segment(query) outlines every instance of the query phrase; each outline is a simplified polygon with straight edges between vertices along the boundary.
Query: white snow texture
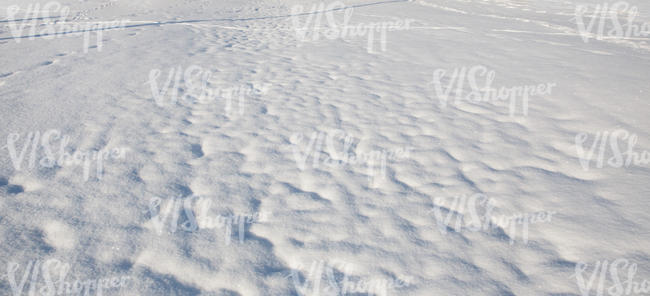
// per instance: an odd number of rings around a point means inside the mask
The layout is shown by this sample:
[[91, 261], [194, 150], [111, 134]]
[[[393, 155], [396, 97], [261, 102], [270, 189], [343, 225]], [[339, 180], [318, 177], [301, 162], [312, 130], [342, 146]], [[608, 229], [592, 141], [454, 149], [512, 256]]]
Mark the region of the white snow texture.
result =
[[342, 0], [0, 0], [0, 295], [650, 295], [650, 3], [644, 0]]

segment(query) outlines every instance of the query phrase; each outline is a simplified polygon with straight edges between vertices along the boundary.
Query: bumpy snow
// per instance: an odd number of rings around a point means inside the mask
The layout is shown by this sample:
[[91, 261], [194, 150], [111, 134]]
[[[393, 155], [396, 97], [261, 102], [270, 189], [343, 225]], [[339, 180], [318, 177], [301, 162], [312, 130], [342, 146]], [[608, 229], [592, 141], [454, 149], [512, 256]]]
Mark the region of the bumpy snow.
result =
[[61, 0], [57, 2], [26, 0], [0, 0], [0, 295], [182, 295], [602, 295], [643, 295], [650, 293], [650, 75], [650, 6], [646, 1], [612, 2], [560, 0], [352, 0], [343, 2], [283, 0]]

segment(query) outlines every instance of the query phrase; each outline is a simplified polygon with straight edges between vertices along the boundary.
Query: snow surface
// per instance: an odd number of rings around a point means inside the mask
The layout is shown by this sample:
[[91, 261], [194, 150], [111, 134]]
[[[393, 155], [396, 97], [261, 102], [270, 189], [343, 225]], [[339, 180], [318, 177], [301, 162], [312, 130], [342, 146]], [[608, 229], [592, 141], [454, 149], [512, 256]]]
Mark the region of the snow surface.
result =
[[[34, 0], [0, 0], [0, 222], [0, 295], [29, 295], [30, 284], [40, 290], [48, 280], [28, 268], [30, 264], [50, 262], [68, 264], [67, 282], [126, 276], [125, 284], [101, 292], [107, 295], [596, 295], [596, 285], [584, 294], [575, 273], [577, 265], [624, 258], [639, 265], [634, 281], [650, 280], [649, 163], [583, 167], [574, 140], [582, 133], [589, 135], [586, 148], [599, 133], [623, 130], [637, 137], [636, 152], [650, 151], [650, 66], [650, 36], [584, 41], [573, 19], [576, 6], [583, 2], [551, 0], [483, 0], [345, 1], [353, 9], [350, 24], [409, 20], [410, 27], [387, 32], [384, 49], [377, 34], [369, 53], [368, 36], [324, 38], [301, 40], [294, 24], [305, 24], [310, 14], [290, 15], [299, 4], [307, 11], [322, 2], [289, 0], [143, 0], [139, 1], [61, 0], [76, 21], [121, 21], [121, 27], [92, 32], [86, 49], [83, 36], [30, 34], [33, 20], [39, 33], [51, 19], [29, 20], [27, 28], [15, 35], [6, 9], [15, 5], [25, 10]], [[496, 73], [494, 87], [554, 85], [548, 94], [531, 97], [525, 115], [518, 104], [512, 115], [507, 102], [451, 102], [444, 107], [436, 93], [435, 70], [447, 70], [442, 82], [445, 87], [453, 70], [480, 67]], [[452, 205], [464, 197], [491, 206], [495, 217], [544, 212], [551, 217], [524, 229], [495, 226], [475, 230], [440, 226], [439, 215], [459, 211]], [[67, 138], [69, 153], [112, 151], [98, 170], [98, 163], [49, 165], [39, 163], [47, 153], [39, 145], [28, 146], [19, 169], [9, 146], [18, 153], [37, 132], [41, 140], [48, 131], [55, 148]], [[373, 152], [392, 154], [383, 167], [378, 161], [331, 162], [330, 144], [370, 158]], [[186, 76], [164, 94], [166, 79], [191, 69], [212, 75], [206, 85], [188, 85]], [[650, 21], [650, 4], [641, 0], [628, 2], [638, 7], [640, 23]], [[221, 93], [212, 100], [199, 100], [196, 89]], [[324, 152], [306, 156], [312, 136]], [[233, 90], [246, 93], [228, 101], [222, 94]], [[334, 9], [331, 13], [340, 21], [346, 11]], [[199, 214], [213, 219], [191, 224]], [[24, 274], [24, 290], [15, 290]]]

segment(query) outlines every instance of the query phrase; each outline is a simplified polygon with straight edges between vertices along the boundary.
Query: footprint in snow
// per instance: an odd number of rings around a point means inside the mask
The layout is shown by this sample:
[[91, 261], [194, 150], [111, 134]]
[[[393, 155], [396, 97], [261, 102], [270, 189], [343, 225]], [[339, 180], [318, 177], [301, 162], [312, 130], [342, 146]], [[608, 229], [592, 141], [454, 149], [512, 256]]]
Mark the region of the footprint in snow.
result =
[[8, 180], [6, 178], [2, 177], [0, 177], [0, 187], [5, 187], [6, 185], [6, 192], [9, 194], [14, 194], [12, 195], [18, 194], [24, 192], [24, 188], [22, 186], [13, 184], [9, 184]]

